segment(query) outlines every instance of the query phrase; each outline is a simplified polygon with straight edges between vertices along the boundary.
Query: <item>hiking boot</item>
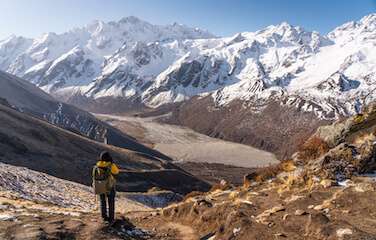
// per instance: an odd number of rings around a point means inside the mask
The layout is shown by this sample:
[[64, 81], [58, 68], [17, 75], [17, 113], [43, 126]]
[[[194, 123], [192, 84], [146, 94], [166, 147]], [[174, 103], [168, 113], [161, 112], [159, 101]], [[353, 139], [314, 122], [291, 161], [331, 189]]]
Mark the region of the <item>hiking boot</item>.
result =
[[103, 222], [105, 223], [109, 223], [110, 221], [111, 220], [107, 217], [102, 217]]
[[116, 222], [113, 218], [112, 220], [110, 219], [109, 218], [108, 224], [111, 228], [115, 223]]

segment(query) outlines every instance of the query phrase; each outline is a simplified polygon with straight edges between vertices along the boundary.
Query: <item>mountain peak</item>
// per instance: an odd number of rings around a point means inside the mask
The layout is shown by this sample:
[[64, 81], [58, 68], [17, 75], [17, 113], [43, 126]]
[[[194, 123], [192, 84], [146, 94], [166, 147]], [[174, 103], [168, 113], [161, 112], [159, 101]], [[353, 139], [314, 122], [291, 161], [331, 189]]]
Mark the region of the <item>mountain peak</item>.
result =
[[288, 30], [295, 29], [295, 27], [287, 22], [285, 21], [284, 21], [279, 24], [275, 25], [271, 25], [266, 28], [271, 30], [278, 31], [282, 31], [280, 30], [284, 31]]
[[293, 26], [287, 22], [284, 21], [277, 25], [272, 25], [268, 26], [262, 30], [255, 32], [259, 34], [264, 34], [271, 35], [276, 34], [282, 36], [286, 34], [287, 33], [291, 34], [292, 32], [303, 31], [304, 31], [302, 28]]
[[30, 39], [20, 36], [18, 36], [14, 34], [11, 35], [4, 39], [0, 39], [0, 44], [7, 43], [14, 43], [20, 41], [30, 40]]
[[371, 13], [373, 14], [370, 14], [366, 16], [363, 17], [359, 22], [364, 24], [367, 25], [372, 24], [376, 24], [376, 13]]
[[276, 26], [279, 28], [289, 29], [294, 28], [294, 26], [285, 21], [282, 22]]
[[128, 17], [124, 17], [119, 20], [119, 23], [129, 23], [134, 24], [142, 22], [144, 22], [144, 21], [135, 16], [126, 16]]
[[376, 13], [373, 13], [366, 16], [365, 16], [358, 21], [352, 21], [345, 23], [340, 26], [336, 28], [328, 34], [328, 37], [333, 40], [339, 40], [346, 41], [354, 39], [354, 36], [357, 35], [366, 34], [366, 35], [370, 33], [373, 34], [373, 31], [376, 30]]

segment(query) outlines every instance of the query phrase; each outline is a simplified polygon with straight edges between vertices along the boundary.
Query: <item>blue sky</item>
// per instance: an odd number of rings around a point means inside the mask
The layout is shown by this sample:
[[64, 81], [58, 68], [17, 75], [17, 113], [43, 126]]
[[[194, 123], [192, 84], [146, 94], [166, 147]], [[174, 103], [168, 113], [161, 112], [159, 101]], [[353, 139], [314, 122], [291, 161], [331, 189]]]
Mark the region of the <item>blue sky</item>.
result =
[[291, 24], [301, 26], [308, 30], [316, 30], [322, 33], [326, 33], [335, 27], [347, 21], [360, 19], [364, 15], [376, 12], [376, 0], [257, 0], [146, 0], [0, 0], [0, 40], [12, 34], [34, 37], [46, 32], [63, 32], [74, 27], [83, 26], [95, 19], [109, 21], [132, 15], [156, 24], [167, 24], [175, 22], [206, 29], [220, 36], [228, 36], [240, 31], [255, 31], [272, 24], [277, 24], [283, 21], [287, 21]]

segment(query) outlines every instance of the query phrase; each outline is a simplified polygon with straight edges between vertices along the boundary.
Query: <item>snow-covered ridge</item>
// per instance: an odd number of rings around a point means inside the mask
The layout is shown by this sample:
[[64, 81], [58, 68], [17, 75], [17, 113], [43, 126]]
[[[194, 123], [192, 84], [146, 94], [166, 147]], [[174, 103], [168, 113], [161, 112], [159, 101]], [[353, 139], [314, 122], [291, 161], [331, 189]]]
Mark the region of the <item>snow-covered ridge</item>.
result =
[[268, 27], [259, 31], [239, 33], [231, 37], [217, 38], [205, 31], [176, 24], [165, 26], [153, 25], [134, 17], [125, 18], [117, 22], [106, 23], [97, 21], [85, 27], [73, 30], [59, 35], [50, 33], [33, 40], [13, 37], [0, 42], [0, 68], [26, 78], [48, 92], [66, 98], [77, 93], [93, 99], [104, 97], [119, 97], [127, 99], [139, 99], [147, 106], [156, 107], [167, 103], [183, 101], [197, 95], [211, 95], [218, 106], [223, 106], [238, 98], [251, 104], [255, 101], [267, 101], [271, 99], [295, 106], [304, 111], [314, 112], [318, 116], [324, 118], [332, 118], [353, 113], [355, 101], [366, 103], [373, 100], [376, 96], [374, 89], [376, 70], [376, 14], [371, 14], [356, 22], [345, 23], [324, 36], [284, 22], [278, 25]]
[[106, 58], [113, 54], [126, 43], [131, 44], [139, 42], [146, 42], [165, 41], [202, 38], [211, 38], [215, 36], [208, 32], [200, 29], [187, 27], [183, 25], [175, 24], [164, 26], [153, 25], [134, 17], [126, 17], [117, 22], [111, 22], [95, 21], [82, 28], [77, 28], [61, 34], [51, 33], [47, 33], [35, 39], [28, 39], [21, 37], [12, 36], [7, 39], [0, 41], [0, 68], [14, 74], [24, 77], [39, 86], [51, 91], [62, 86], [79, 86], [86, 85], [99, 75]]

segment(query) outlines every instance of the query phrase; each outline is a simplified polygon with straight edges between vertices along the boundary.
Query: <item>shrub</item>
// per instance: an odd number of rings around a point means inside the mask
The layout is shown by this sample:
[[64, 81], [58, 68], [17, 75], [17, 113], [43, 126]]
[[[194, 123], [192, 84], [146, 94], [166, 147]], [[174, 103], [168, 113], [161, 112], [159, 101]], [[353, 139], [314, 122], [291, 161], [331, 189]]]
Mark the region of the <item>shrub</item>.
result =
[[366, 142], [373, 142], [375, 141], [375, 137], [374, 133], [364, 133], [362, 134], [361, 134], [355, 138], [353, 142], [356, 144], [362, 144]]
[[286, 160], [284, 161], [283, 161], [280, 163], [281, 167], [282, 170], [286, 172], [291, 172], [295, 170], [296, 168], [296, 166], [293, 160]]
[[321, 156], [329, 151], [329, 145], [322, 139], [316, 136], [309, 138], [304, 144], [300, 145], [298, 158], [305, 161], [315, 159]]
[[354, 121], [355, 124], [359, 124], [363, 122], [365, 120], [365, 116], [363, 114], [359, 114], [355, 116]]
[[276, 177], [280, 172], [284, 171], [283, 165], [285, 164], [285, 161], [275, 165], [271, 165], [266, 167], [259, 168], [254, 172], [250, 174], [244, 176], [243, 183], [243, 187], [247, 188], [251, 185], [252, 181], [255, 182], [262, 182], [269, 179]]
[[280, 164], [267, 166], [257, 170], [257, 174], [256, 181], [261, 182], [275, 177], [282, 171], [281, 164], [280, 162]]

